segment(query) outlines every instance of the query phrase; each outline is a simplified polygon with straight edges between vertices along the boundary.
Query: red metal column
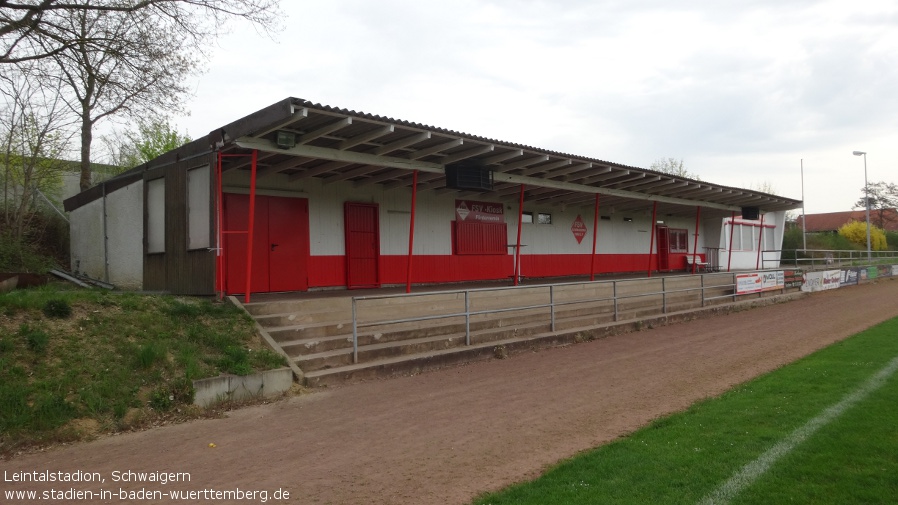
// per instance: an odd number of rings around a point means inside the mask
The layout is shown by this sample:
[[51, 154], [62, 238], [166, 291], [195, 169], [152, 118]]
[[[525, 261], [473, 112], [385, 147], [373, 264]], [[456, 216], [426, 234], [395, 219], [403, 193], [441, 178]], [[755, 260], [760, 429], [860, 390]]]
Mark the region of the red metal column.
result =
[[514, 266], [515, 270], [513, 275], [514, 279], [514, 284], [516, 287], [519, 283], [520, 271], [521, 234], [522, 228], [522, 221], [524, 198], [525, 185], [521, 184], [520, 189], [520, 197], [518, 219], [517, 237]]
[[[696, 216], [693, 253], [692, 271], [693, 275], [696, 271], [697, 245], [699, 236], [700, 216], [701, 206], [696, 206], [697, 211]], [[707, 258], [705, 262], [708, 262]], [[705, 270], [707, 271], [707, 267]]]
[[248, 223], [247, 242], [246, 284], [244, 299], [244, 303], [250, 303], [252, 259], [254, 223], [256, 188], [257, 164], [258, 154], [258, 150], [253, 150], [251, 160], [251, 173]]
[[594, 216], [594, 220], [593, 241], [591, 261], [590, 277], [590, 281], [594, 281], [595, 277], [595, 263], [596, 259], [597, 237], [597, 229], [599, 217], [599, 195], [597, 192], [595, 195]]
[[407, 263], [407, 272], [406, 293], [410, 293], [411, 289], [411, 278], [413, 251], [414, 233], [416, 210], [416, 199], [418, 175], [418, 170], [414, 170], [413, 173], [412, 199], [411, 204], [411, 212], [409, 234], [408, 256]]
[[727, 272], [731, 272], [731, 262], [733, 246], [733, 237], [735, 225], [735, 221], [736, 213], [737, 212], [733, 211], [731, 216], [730, 227], [730, 234], [728, 248], [728, 261]]
[[656, 222], [657, 200], [653, 204], [651, 227], [650, 249], [648, 267], [648, 277], [651, 278], [652, 268], [652, 263], [654, 248], [654, 242], [656, 231]]
[[759, 237], [758, 244], [758, 252], [756, 262], [756, 270], [758, 270], [760, 266], [761, 251], [763, 235], [764, 231], [764, 216], [765, 215], [761, 214], [760, 219]]
[[216, 166], [216, 221], [217, 231], [216, 235], [217, 239], [216, 252], [216, 290], [219, 296], [219, 300], [223, 299], [224, 295], [224, 272], [223, 243], [223, 195], [221, 178], [222, 176], [222, 156], [220, 151], [215, 154], [217, 159]]

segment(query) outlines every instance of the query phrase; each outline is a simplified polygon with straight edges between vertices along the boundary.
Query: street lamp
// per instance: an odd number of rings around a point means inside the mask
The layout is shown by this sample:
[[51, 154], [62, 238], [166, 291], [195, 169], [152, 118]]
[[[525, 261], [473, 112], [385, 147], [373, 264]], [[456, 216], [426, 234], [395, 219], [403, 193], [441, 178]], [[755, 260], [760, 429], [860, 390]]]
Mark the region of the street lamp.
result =
[[853, 155], [858, 156], [863, 156], [864, 160], [865, 180], [865, 200], [866, 222], [866, 234], [867, 244], [868, 262], [872, 263], [871, 244], [870, 208], [869, 195], [869, 191], [867, 179], [866, 152], [858, 151], [853, 151]]

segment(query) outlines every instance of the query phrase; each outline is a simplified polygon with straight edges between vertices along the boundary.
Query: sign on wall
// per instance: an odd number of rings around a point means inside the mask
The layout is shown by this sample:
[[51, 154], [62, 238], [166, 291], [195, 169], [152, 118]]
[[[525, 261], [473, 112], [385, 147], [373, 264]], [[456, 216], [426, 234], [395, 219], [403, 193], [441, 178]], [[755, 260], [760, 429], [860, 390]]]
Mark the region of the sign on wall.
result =
[[841, 274], [841, 270], [830, 270], [828, 271], [809, 272], [805, 274], [804, 283], [801, 290], [807, 292], [821, 291], [831, 289], [835, 289], [840, 286]]
[[840, 286], [854, 285], [858, 284], [860, 277], [860, 269], [853, 268], [849, 269], [841, 270]]
[[776, 271], [774, 272], [762, 272], [739, 274], [736, 277], [736, 290], [737, 294], [743, 294], [782, 289], [785, 287], [785, 275], [783, 271]]
[[579, 245], [581, 243], [587, 232], [587, 228], [581, 216], [577, 215], [576, 219], [572, 222], [571, 230]]
[[892, 265], [892, 276], [894, 276], [898, 277], [898, 265]]
[[490, 223], [504, 223], [504, 206], [500, 203], [495, 203], [465, 200], [456, 200], [455, 205], [456, 220], [461, 221], [468, 221]]

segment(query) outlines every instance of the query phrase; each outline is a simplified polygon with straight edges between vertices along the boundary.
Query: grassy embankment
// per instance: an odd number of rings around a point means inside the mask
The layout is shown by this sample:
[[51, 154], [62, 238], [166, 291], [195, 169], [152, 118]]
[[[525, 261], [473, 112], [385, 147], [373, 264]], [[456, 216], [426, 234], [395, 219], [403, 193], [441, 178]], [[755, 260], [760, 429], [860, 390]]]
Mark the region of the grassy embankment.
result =
[[230, 303], [214, 303], [209, 300], [73, 289], [59, 284], [36, 289], [18, 290], [0, 295], [0, 455], [24, 446], [80, 439], [102, 433], [134, 429], [174, 419], [203, 415], [193, 404], [192, 380], [227, 373], [242, 375], [283, 366], [283, 357], [263, 347], [256, 337], [251, 319]]

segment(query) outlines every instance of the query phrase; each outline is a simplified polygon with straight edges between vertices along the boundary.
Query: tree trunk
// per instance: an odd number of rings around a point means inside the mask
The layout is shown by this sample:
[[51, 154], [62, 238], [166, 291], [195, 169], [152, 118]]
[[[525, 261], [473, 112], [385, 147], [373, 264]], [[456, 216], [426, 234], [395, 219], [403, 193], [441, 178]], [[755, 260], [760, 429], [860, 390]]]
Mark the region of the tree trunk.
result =
[[89, 118], [90, 117], [89, 110], [85, 110], [82, 114], [81, 135], [81, 148], [80, 171], [80, 190], [84, 191], [90, 188], [92, 184], [91, 155], [92, 131], [92, 123]]

